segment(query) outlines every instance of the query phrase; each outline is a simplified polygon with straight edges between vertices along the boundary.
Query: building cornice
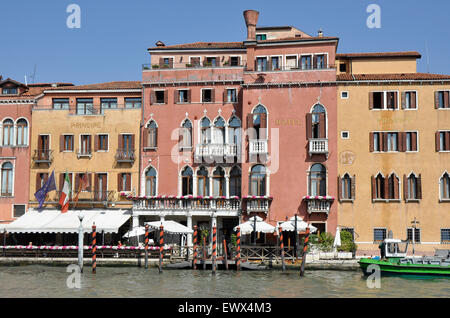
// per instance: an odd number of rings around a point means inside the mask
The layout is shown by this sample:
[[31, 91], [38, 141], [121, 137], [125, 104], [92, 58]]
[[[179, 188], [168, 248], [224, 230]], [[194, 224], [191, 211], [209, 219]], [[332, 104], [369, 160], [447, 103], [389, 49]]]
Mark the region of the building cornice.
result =
[[98, 90], [99, 89], [95, 90], [48, 90], [44, 91], [44, 94], [48, 94], [57, 93], [62, 94], [60, 93], [66, 94], [71, 93], [69, 94], [78, 93], [140, 93], [142, 89], [102, 89]]

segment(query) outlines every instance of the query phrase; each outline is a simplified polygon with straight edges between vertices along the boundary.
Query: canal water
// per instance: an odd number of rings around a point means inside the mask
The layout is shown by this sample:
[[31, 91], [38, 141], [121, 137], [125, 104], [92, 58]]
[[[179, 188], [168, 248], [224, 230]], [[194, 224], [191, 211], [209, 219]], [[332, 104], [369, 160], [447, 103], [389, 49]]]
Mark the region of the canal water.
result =
[[216, 298], [245, 297], [251, 298], [330, 297], [450, 297], [450, 278], [423, 278], [381, 277], [381, 288], [368, 288], [365, 278], [360, 271], [317, 271], [307, 270], [301, 279], [297, 271], [282, 272], [277, 270], [267, 271], [218, 271], [214, 277], [210, 271], [174, 270], [166, 270], [160, 275], [157, 268], [146, 269], [134, 267], [98, 267], [96, 276], [92, 274], [89, 268], [85, 268], [85, 272], [81, 274], [81, 288], [68, 288], [67, 281], [70, 273], [66, 272], [66, 267], [54, 266], [28, 265], [30, 266], [8, 266], [0, 267], [0, 297], [128, 297], [207, 298], [211, 297]]

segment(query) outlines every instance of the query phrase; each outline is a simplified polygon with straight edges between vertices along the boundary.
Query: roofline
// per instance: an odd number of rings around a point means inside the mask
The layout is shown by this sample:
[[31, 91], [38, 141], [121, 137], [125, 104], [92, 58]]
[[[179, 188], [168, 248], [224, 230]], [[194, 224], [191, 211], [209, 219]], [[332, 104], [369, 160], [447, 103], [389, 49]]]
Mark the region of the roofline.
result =
[[167, 52], [180, 52], [180, 51], [184, 52], [188, 52], [209, 51], [246, 51], [246, 48], [219, 48], [208, 48], [204, 47], [206, 48], [177, 48], [159, 49], [161, 48], [156, 49], [148, 48], [148, 52], [158, 53]]
[[259, 27], [256, 27], [256, 30], [264, 30], [281, 29], [291, 29], [296, 27], [290, 26], [271, 26], [273, 27], [269, 26], [263, 26]]
[[338, 53], [336, 54], [336, 58], [350, 58], [354, 59], [361, 58], [390, 58], [413, 57], [420, 58], [423, 56], [418, 52], [410, 51], [412, 52], [378, 52], [356, 53]]
[[103, 89], [81, 89], [77, 90], [77, 89], [57, 90], [44, 90], [43, 92], [44, 94], [57, 93], [95, 93], [112, 92], [116, 93], [121, 92], [141, 92], [142, 90], [141, 88], [131, 89], [110, 89], [107, 88]]
[[313, 39], [305, 38], [301, 38], [303, 39], [295, 40], [284, 40], [284, 42], [281, 38], [280, 41], [271, 40], [270, 42], [263, 42], [257, 41], [257, 46], [272, 46], [289, 45], [293, 45], [297, 44], [301, 42], [305, 43], [305, 42], [326, 43], [339, 43], [339, 38], [329, 38], [325, 39], [311, 38]]

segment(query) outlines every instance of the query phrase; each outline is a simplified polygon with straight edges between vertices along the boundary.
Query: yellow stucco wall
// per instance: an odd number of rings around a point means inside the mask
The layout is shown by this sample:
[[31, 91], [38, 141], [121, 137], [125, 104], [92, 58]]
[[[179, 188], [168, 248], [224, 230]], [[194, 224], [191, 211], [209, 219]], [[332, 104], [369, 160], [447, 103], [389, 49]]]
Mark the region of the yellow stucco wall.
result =
[[[432, 244], [440, 241], [440, 228], [450, 228], [450, 203], [439, 203], [439, 179], [444, 172], [450, 170], [450, 153], [438, 153], [435, 149], [435, 131], [440, 130], [450, 130], [450, 110], [436, 110], [434, 106], [434, 94], [436, 90], [449, 89], [450, 85], [434, 85], [424, 82], [423, 84], [387, 85], [339, 85], [338, 90], [338, 146], [339, 158], [338, 169], [340, 177], [345, 174], [356, 175], [356, 198], [354, 202], [339, 203], [338, 225], [354, 228], [357, 235], [358, 250], [378, 251], [378, 245], [370, 244], [373, 240], [373, 228], [381, 227], [392, 231], [395, 238], [406, 239], [407, 229], [415, 217], [420, 223], [422, 244], [416, 246], [416, 251], [427, 251], [432, 252], [434, 248], [449, 249], [449, 245]], [[371, 153], [369, 149], [369, 133], [373, 131], [407, 131], [418, 130], [418, 153]], [[418, 94], [418, 110], [402, 110], [401, 105], [397, 111], [381, 110], [369, 110], [369, 92], [383, 90], [416, 90]], [[372, 203], [371, 186], [371, 177], [379, 172], [386, 176], [395, 172], [399, 178], [401, 203]], [[423, 199], [418, 203], [405, 203], [403, 196], [403, 174], [408, 175], [412, 172], [422, 175], [422, 187]], [[341, 131], [349, 131], [350, 139], [342, 139]], [[341, 99], [341, 91], [348, 91], [349, 99]]]
[[[86, 116], [70, 114], [68, 110], [49, 110], [47, 106], [38, 106], [32, 111], [33, 129], [31, 137], [31, 143], [32, 157], [38, 146], [38, 135], [45, 134], [50, 134], [50, 148], [53, 152], [53, 160], [50, 165], [41, 163], [37, 165], [32, 159], [30, 178], [30, 207], [35, 207], [36, 174], [44, 172], [50, 174], [55, 171], [56, 190], [60, 191], [59, 178], [60, 173], [66, 172], [73, 173], [92, 173], [92, 191], [94, 187], [94, 173], [107, 173], [108, 191], [114, 191], [112, 203], [108, 207], [123, 208], [131, 207], [130, 203], [119, 196], [117, 190], [117, 174], [122, 173], [131, 173], [131, 190], [137, 194], [139, 185], [139, 126], [141, 114], [141, 109], [124, 109], [119, 101], [119, 109], [105, 110], [104, 115], [92, 115]], [[135, 141], [134, 145], [135, 155], [135, 163], [117, 163], [115, 157], [118, 146], [118, 134], [135, 134]], [[92, 139], [92, 158], [77, 158], [77, 150], [80, 146], [80, 134], [90, 134]], [[94, 134], [108, 134], [109, 144], [108, 152], [94, 152]], [[74, 134], [74, 152], [60, 152], [60, 134]], [[47, 199], [58, 201], [59, 197], [52, 191]], [[48, 101], [41, 101], [42, 105], [49, 104]], [[80, 199], [89, 195], [81, 193]], [[46, 207], [54, 207], [57, 205], [51, 204]], [[76, 192], [74, 183], [72, 191]], [[79, 208], [83, 204], [78, 204]]]
[[[355, 74], [381, 74], [404, 73], [415, 73], [417, 69], [416, 57], [410, 58], [406, 57], [404, 58], [358, 58], [349, 60], [348, 58], [342, 58], [336, 60], [336, 65], [339, 65], [341, 63], [348, 63], [348, 72]], [[343, 74], [339, 70], [338, 66], [338, 74]]]

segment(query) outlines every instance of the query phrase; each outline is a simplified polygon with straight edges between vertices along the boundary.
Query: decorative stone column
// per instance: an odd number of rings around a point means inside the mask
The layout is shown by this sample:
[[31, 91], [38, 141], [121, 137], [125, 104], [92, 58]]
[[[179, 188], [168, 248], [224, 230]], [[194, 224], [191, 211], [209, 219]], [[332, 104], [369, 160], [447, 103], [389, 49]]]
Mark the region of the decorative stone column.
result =
[[[192, 229], [192, 216], [189, 212], [187, 215], [187, 227], [190, 229]], [[192, 246], [192, 234], [188, 234], [187, 237], [187, 244], [188, 246]]]
[[226, 185], [226, 198], [229, 199], [230, 195], [230, 178], [227, 174], [225, 177]]
[[133, 215], [132, 220], [132, 228], [139, 227], [139, 215]]

